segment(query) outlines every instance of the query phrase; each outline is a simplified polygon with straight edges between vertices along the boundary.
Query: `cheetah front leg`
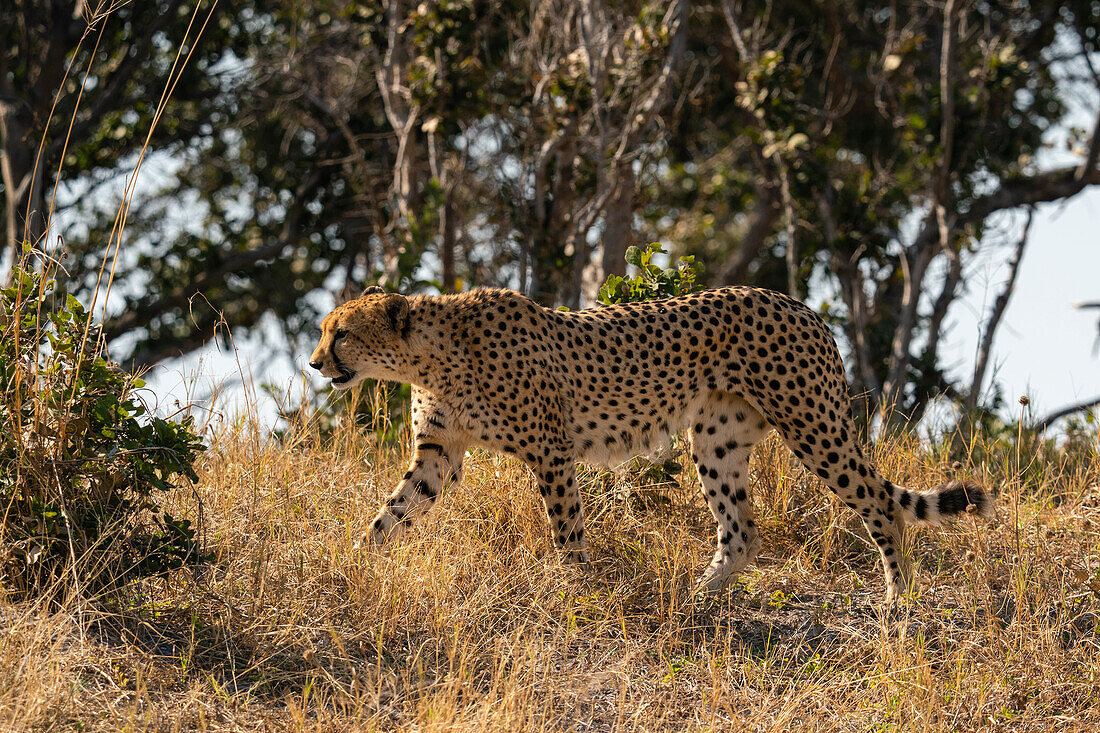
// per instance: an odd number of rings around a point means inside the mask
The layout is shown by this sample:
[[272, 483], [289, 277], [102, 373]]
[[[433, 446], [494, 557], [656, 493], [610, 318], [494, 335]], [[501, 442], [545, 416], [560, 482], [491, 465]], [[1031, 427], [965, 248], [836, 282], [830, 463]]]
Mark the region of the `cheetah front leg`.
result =
[[409, 468], [395, 490], [388, 498], [371, 525], [371, 544], [378, 548], [390, 541], [396, 541], [402, 538], [416, 518], [428, 511], [436, 502], [445, 486], [460, 482], [464, 447], [452, 445], [446, 446], [425, 439], [417, 443]]
[[553, 456], [529, 464], [536, 474], [540, 492], [545, 504], [551, 533], [557, 546], [563, 553], [563, 561], [567, 563], [589, 563], [584, 534], [583, 510], [575, 474], [575, 465], [571, 459], [564, 456]]

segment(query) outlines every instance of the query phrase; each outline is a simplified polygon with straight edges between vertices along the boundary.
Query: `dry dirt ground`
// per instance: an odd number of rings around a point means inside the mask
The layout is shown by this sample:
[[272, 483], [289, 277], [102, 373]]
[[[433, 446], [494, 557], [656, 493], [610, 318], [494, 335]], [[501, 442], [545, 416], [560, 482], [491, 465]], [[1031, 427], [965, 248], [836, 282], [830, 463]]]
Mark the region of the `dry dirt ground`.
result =
[[407, 543], [381, 558], [359, 544], [382, 496], [403, 473], [404, 450], [349, 431], [330, 441], [300, 440], [278, 446], [242, 429], [221, 433], [205, 458], [195, 495], [181, 491], [180, 505], [202, 499], [206, 544], [216, 560], [196, 573], [132, 585], [121, 597], [49, 609], [38, 603], [0, 603], [0, 729], [89, 731], [436, 730], [753, 730], [1100, 730], [1100, 461], [1010, 454], [952, 462], [905, 438], [881, 443], [872, 452], [879, 469], [898, 483], [924, 488], [952, 477], [973, 477], [996, 490], [997, 521], [967, 520], [944, 530], [911, 529], [908, 548], [919, 567], [916, 593], [895, 613], [882, 610], [882, 573], [857, 521], [771, 438], [754, 455], [754, 494], [765, 549], [733, 590], [705, 603], [692, 598], [692, 583], [709, 557], [714, 529], [694, 477], [683, 475], [682, 486], [647, 486], [636, 478], [583, 471], [594, 565], [587, 570], [562, 567], [554, 558], [533, 479], [521, 465], [482, 452], [469, 455], [465, 483], [449, 491], [436, 512]]

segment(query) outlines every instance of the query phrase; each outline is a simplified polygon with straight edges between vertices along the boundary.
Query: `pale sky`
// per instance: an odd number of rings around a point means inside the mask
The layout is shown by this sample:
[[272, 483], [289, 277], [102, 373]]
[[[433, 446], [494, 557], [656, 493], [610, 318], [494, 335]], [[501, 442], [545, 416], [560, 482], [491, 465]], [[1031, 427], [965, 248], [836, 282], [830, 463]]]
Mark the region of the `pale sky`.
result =
[[[1016, 288], [997, 334], [990, 375], [1005, 386], [1005, 400], [1014, 406], [1019, 396], [1028, 394], [1036, 417], [1071, 403], [1100, 396], [1100, 356], [1093, 356], [1100, 310], [1076, 310], [1072, 304], [1079, 301], [1100, 301], [1100, 190], [1093, 187], [1064, 204], [1047, 204], [1038, 209], [1017, 279]], [[972, 373], [981, 328], [1008, 275], [1008, 248], [997, 251], [997, 260], [983, 258], [972, 266], [965, 302], [957, 302], [950, 314], [952, 329], [941, 353], [953, 376]]]

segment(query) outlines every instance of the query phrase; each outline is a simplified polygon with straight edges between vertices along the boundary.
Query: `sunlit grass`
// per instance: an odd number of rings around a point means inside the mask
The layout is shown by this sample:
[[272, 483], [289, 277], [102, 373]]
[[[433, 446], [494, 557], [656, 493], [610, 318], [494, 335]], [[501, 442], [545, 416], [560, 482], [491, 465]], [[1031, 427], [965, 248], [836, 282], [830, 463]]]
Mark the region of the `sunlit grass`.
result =
[[[998, 521], [911, 532], [911, 551], [919, 566], [917, 592], [900, 614], [884, 613], [881, 571], [856, 519], [812, 479], [773, 438], [754, 455], [754, 490], [764, 549], [733, 592], [705, 604], [692, 598], [692, 583], [711, 552], [713, 525], [692, 477], [680, 488], [629, 492], [593, 472], [585, 472], [594, 567], [584, 572], [556, 563], [533, 482], [523, 465], [479, 451], [468, 456], [466, 481], [448, 492], [437, 511], [406, 543], [380, 558], [360, 544], [382, 496], [404, 472], [405, 447], [378, 446], [373, 436], [344, 429], [324, 441], [311, 433], [279, 445], [243, 424], [216, 433], [195, 487], [204, 504], [206, 541], [217, 560], [194, 580], [182, 575], [136, 585], [108, 611], [98, 604], [52, 611], [32, 605], [4, 607], [7, 633], [0, 636], [0, 719], [6, 727], [77, 730], [158, 729], [685, 730], [896, 730], [1083, 729], [1100, 721], [1100, 575], [1100, 461], [1046, 466], [1041, 485], [1029, 485], [1003, 466], [947, 465], [914, 439], [891, 439], [872, 450], [877, 465], [900, 482], [924, 487], [959, 473], [998, 480]], [[1020, 526], [1011, 524], [1018, 498]]]

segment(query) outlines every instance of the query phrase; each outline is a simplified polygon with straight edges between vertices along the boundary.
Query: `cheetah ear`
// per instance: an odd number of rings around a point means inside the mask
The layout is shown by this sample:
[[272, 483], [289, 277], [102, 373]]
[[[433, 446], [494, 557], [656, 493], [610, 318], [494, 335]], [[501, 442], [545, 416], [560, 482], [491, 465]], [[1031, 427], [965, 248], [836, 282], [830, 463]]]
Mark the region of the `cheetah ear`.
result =
[[381, 287], [377, 285], [372, 285], [365, 288], [362, 293], [360, 297], [368, 295], [379, 294], [384, 294], [385, 290]]
[[407, 335], [409, 326], [409, 308], [407, 299], [403, 296], [398, 294], [388, 294], [385, 299], [384, 304], [384, 311], [387, 319], [392, 329], [403, 336]]

